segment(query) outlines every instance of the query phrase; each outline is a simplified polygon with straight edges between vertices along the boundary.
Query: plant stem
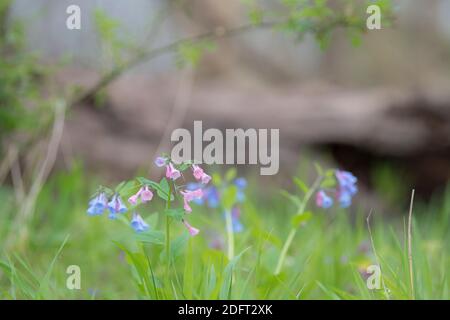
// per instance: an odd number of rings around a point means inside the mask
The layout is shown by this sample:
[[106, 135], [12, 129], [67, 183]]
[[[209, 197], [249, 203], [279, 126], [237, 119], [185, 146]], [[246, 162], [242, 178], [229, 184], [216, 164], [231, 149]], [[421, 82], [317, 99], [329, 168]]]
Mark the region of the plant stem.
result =
[[[166, 235], [165, 239], [166, 245], [166, 249], [167, 269], [167, 276], [168, 276], [170, 268], [170, 224], [171, 220], [170, 216], [166, 213]], [[169, 181], [169, 190], [168, 199], [166, 203], [166, 209], [169, 210], [171, 205], [172, 187], [172, 185]]]
[[412, 246], [412, 218], [413, 208], [415, 189], [412, 190], [410, 204], [408, 222], [408, 252], [409, 272], [410, 280], [411, 300], [415, 300], [414, 279], [413, 267]]
[[[298, 229], [297, 227], [292, 227], [284, 244], [278, 260], [274, 275], [278, 275], [281, 271], [288, 251], [293, 240], [294, 239]], [[322, 176], [319, 176], [315, 181], [312, 186], [308, 191], [305, 196], [303, 200], [300, 204], [296, 215], [302, 215], [304, 212], [307, 204], [312, 196], [319, 187], [322, 180]]]
[[225, 210], [226, 228], [227, 232], [228, 248], [228, 258], [231, 262], [234, 256], [234, 236], [232, 222], [231, 210]]

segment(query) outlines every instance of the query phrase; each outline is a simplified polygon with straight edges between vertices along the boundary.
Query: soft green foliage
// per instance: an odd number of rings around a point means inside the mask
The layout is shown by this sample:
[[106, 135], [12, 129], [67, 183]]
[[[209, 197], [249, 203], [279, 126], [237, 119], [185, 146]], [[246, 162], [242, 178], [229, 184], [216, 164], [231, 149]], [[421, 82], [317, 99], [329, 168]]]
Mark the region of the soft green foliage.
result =
[[17, 22], [11, 23], [7, 26], [4, 20], [11, 1], [0, 0], [0, 109], [0, 141], [16, 130], [36, 130], [40, 128], [40, 124], [45, 121], [47, 115], [45, 112], [48, 107], [48, 101], [43, 97], [41, 85], [48, 74], [49, 70], [44, 68], [39, 62], [37, 56], [26, 51], [24, 40], [24, 31], [22, 25]]
[[[182, 226], [173, 225], [174, 231], [170, 255], [173, 260], [167, 278], [164, 247], [164, 233], [156, 230], [160, 222], [156, 212], [164, 210], [163, 205], [147, 206], [145, 215], [152, 231], [137, 235], [122, 221], [111, 221], [102, 217], [88, 217], [85, 212], [90, 190], [96, 182], [85, 176], [83, 168], [77, 165], [69, 172], [56, 174], [44, 188], [38, 200], [36, 216], [30, 225], [30, 241], [28, 246], [1, 253], [0, 297], [9, 299], [22, 298], [65, 298], [130, 299], [134, 298], [155, 299], [348, 299], [385, 299], [384, 290], [368, 290], [361, 275], [369, 265], [378, 263], [371, 247], [366, 221], [367, 213], [357, 209], [352, 213], [344, 209], [319, 210], [310, 205], [304, 214], [309, 216], [308, 224], [301, 226], [287, 255], [284, 268], [277, 277], [273, 273], [282, 245], [291, 226], [289, 218], [296, 210], [296, 205], [285, 201], [283, 196], [275, 194], [269, 198], [258, 194], [256, 180], [249, 187], [248, 201], [243, 205], [241, 218], [246, 231], [235, 235], [236, 255], [231, 261], [227, 258], [226, 248], [214, 249], [209, 244], [212, 236], [225, 236], [224, 220], [220, 213], [196, 205], [189, 219], [203, 231], [194, 238], [190, 237]], [[450, 269], [450, 190], [441, 198], [432, 200], [429, 204], [416, 203], [414, 211], [413, 246], [414, 275], [417, 299], [450, 299], [450, 281], [447, 274]], [[380, 217], [376, 211], [371, 222], [374, 244], [380, 262], [389, 299], [407, 299], [411, 298], [405, 234], [402, 217]], [[3, 235], [14, 211], [13, 194], [5, 186], [0, 191], [3, 207], [0, 215]], [[74, 264], [81, 267], [81, 290], [66, 289], [67, 267]], [[294, 195], [301, 195], [303, 191], [295, 191]], [[409, 199], [404, 199], [406, 207]]]
[[[226, 225], [222, 210], [230, 210], [236, 201], [236, 187], [226, 184], [235, 178], [237, 171], [231, 170], [223, 175], [213, 174], [215, 185], [224, 185], [220, 211], [196, 206], [189, 219], [202, 230], [198, 236], [190, 237], [180, 222], [186, 213], [181, 209], [169, 206], [175, 199], [165, 178], [156, 182], [143, 177], [121, 183], [112, 189], [104, 187], [94, 191], [95, 181], [78, 165], [68, 172], [58, 172], [46, 183], [37, 200], [35, 214], [26, 226], [29, 240], [16, 239], [13, 245], [0, 251], [0, 298], [15, 299], [85, 298], [118, 299], [136, 298], [157, 299], [409, 299], [411, 295], [405, 235], [401, 219], [382, 219], [378, 216], [371, 224], [376, 256], [372, 247], [365, 220], [367, 211], [332, 209], [327, 211], [315, 208], [309, 201], [318, 187], [331, 188], [336, 184], [331, 172], [317, 167], [318, 183], [305, 179], [306, 175], [294, 178], [295, 191], [279, 191], [274, 185], [271, 196], [259, 194], [257, 180], [249, 186], [250, 193], [241, 209], [244, 232], [233, 234]], [[38, 59], [24, 48], [23, 31], [15, 22], [5, 31], [3, 22], [10, 0], [0, 0], [0, 139], [12, 133], [44, 127], [51, 113], [41, 112], [50, 104], [42, 96], [42, 87], [46, 74]], [[378, 4], [382, 10], [384, 27], [390, 22], [392, 6], [389, 0], [365, 1], [338, 1], [314, 0], [280, 0], [279, 5], [269, 10], [260, 6], [260, 2], [246, 0], [251, 28], [268, 24], [299, 39], [308, 34], [315, 36], [322, 47], [326, 47], [332, 32], [339, 28], [345, 29], [354, 45], [358, 45], [365, 28], [367, 4]], [[448, 271], [450, 267], [450, 191], [444, 197], [427, 204], [417, 204], [414, 213], [413, 245], [414, 277], [417, 299], [450, 299]], [[139, 209], [151, 229], [137, 235], [128, 225], [128, 221], [122, 216], [116, 221], [86, 215], [86, 204], [92, 192], [104, 191], [110, 196], [117, 191], [125, 198], [135, 193], [143, 185], [149, 185], [162, 200]], [[151, 55], [142, 48], [134, 48], [119, 34], [120, 28], [118, 21], [97, 10], [94, 17], [106, 63], [106, 74], [112, 78], [124, 70]], [[214, 38], [230, 31], [223, 30], [210, 36], [182, 39], [157, 52], [174, 52], [178, 66], [197, 66], [206, 52], [214, 49]], [[18, 207], [14, 192], [9, 186], [0, 186], [0, 244], [5, 239]], [[393, 180], [394, 171], [380, 169], [376, 174], [376, 187], [389, 193], [391, 201], [407, 201], [405, 193], [399, 194]], [[381, 262], [384, 284], [388, 290], [368, 290], [362, 275], [367, 266]], [[81, 267], [82, 289], [73, 291], [66, 288], [67, 266], [76, 264]], [[168, 237], [161, 217], [168, 217], [173, 230], [172, 237]], [[128, 49], [136, 49], [127, 61]], [[233, 250], [227, 249], [225, 242], [233, 243]], [[222, 242], [213, 246], [211, 242], [218, 239]]]
[[127, 49], [127, 45], [123, 37], [120, 36], [119, 33], [120, 22], [118, 20], [108, 16], [103, 10], [97, 9], [94, 13], [94, 20], [99, 39], [102, 46], [102, 51], [104, 56], [104, 60], [108, 61], [113, 66], [105, 66], [109, 68], [120, 65], [124, 62], [123, 57], [125, 49]]
[[213, 51], [215, 48], [215, 44], [210, 41], [201, 41], [197, 42], [193, 41], [186, 41], [178, 46], [176, 56], [176, 63], [179, 68], [189, 66], [196, 67], [205, 53]]
[[320, 0], [280, 0], [286, 10], [277, 15], [283, 16], [287, 10], [288, 19], [278, 27], [287, 32], [295, 35], [299, 40], [303, 39], [304, 35], [310, 33], [314, 35], [322, 49], [325, 49], [328, 45], [332, 32], [339, 28], [343, 28], [347, 33], [352, 44], [358, 46], [361, 42], [361, 36], [366, 30], [366, 10], [369, 5], [379, 5], [382, 17], [382, 26], [389, 26], [392, 19], [392, 15], [393, 7], [390, 0], [364, 0], [358, 1], [340, 0], [336, 1]]

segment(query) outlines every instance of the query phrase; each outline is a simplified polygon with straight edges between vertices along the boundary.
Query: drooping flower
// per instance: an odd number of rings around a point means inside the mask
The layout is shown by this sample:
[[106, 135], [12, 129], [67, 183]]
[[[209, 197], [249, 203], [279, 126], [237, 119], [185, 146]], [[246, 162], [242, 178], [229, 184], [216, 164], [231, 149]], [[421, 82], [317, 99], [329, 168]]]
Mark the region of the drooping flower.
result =
[[194, 191], [198, 189], [202, 189], [203, 195], [202, 197], [196, 198], [195, 198], [191, 201], [195, 203], [195, 204], [200, 205], [206, 204], [211, 208], [217, 208], [219, 205], [219, 193], [216, 187], [212, 186], [206, 187], [203, 184], [199, 183], [188, 183], [186, 189], [190, 191]]
[[325, 191], [321, 190], [319, 190], [316, 194], [316, 205], [319, 207], [326, 209], [330, 208], [333, 204], [333, 199], [326, 194]]
[[239, 178], [237, 178], [234, 182], [237, 188], [237, 192], [236, 197], [237, 202], [243, 203], [245, 200], [245, 195], [244, 191], [247, 185], [247, 182], [245, 178], [241, 177]]
[[352, 201], [352, 197], [356, 194], [358, 190], [356, 185], [357, 179], [353, 174], [347, 171], [340, 170], [336, 170], [335, 174], [338, 182], [338, 187], [336, 193], [336, 197], [339, 203], [342, 208], [347, 208], [351, 205]]
[[206, 199], [207, 203], [210, 208], [216, 208], [219, 206], [220, 202], [220, 195], [217, 188], [213, 186], [206, 188], [204, 194], [205, 194], [204, 198]]
[[137, 193], [129, 197], [128, 202], [133, 205], [136, 205], [139, 199], [140, 199], [142, 203], [145, 203], [152, 200], [153, 196], [153, 194], [151, 190], [150, 191], [149, 186], [145, 185], [146, 186], [141, 187]]
[[201, 189], [197, 189], [192, 191], [190, 190], [186, 190], [179, 192], [183, 195], [184, 199], [184, 208], [186, 212], [192, 212], [192, 208], [189, 206], [189, 202], [190, 202], [196, 199], [201, 199], [203, 196], [203, 190]]
[[116, 218], [116, 214], [121, 213], [125, 213], [127, 210], [127, 208], [123, 202], [119, 194], [115, 193], [108, 205], [108, 208], [110, 212], [109, 217], [110, 219], [114, 219]]
[[197, 165], [193, 164], [192, 166], [193, 174], [196, 180], [201, 180], [201, 179], [204, 174], [204, 170], [200, 167]]
[[142, 186], [137, 193], [129, 197], [128, 202], [133, 205], [136, 205], [139, 198], [143, 190]]
[[209, 176], [209, 175], [205, 173], [202, 177], [201, 181], [202, 181], [203, 184], [208, 184], [211, 180], [211, 176]]
[[234, 183], [237, 187], [238, 189], [242, 190], [246, 188], [247, 184], [247, 182], [245, 178], [241, 177], [240, 177], [236, 179], [235, 179]]
[[232, 221], [232, 225], [233, 231], [234, 233], [238, 233], [242, 232], [244, 228], [241, 222], [237, 219], [233, 219]]
[[167, 159], [163, 157], [157, 157], [154, 162], [157, 167], [162, 167], [167, 164]]
[[190, 191], [193, 191], [198, 189], [202, 189], [203, 193], [203, 196], [200, 198], [196, 198], [192, 201], [196, 204], [199, 205], [203, 205], [205, 201], [206, 193], [208, 189], [209, 188], [204, 188], [202, 187], [204, 186], [199, 183], [193, 182], [191, 182], [187, 184], [186, 189]]
[[140, 194], [141, 199], [142, 203], [144, 203], [152, 200], [153, 196], [153, 194], [152, 192], [146, 184], [143, 188], [141, 193]]
[[336, 170], [335, 174], [338, 182], [339, 188], [340, 190], [343, 189], [352, 196], [357, 193], [357, 185], [356, 187], [357, 178], [351, 173], [347, 171], [340, 170]]
[[[244, 228], [239, 218], [240, 218], [241, 213], [239, 208], [237, 207], [233, 207], [230, 213], [231, 219], [231, 224], [232, 230], [234, 233], [238, 233], [242, 232]], [[227, 211], [225, 211], [223, 215], [226, 220]]]
[[232, 224], [233, 232], [238, 233], [242, 232], [244, 228], [242, 224], [239, 219], [241, 214], [240, 210], [238, 207], [234, 207], [231, 212]]
[[342, 208], [347, 208], [351, 205], [352, 201], [352, 197], [351, 193], [350, 193], [344, 189], [340, 189], [337, 193], [337, 198], [339, 203]]
[[175, 168], [172, 163], [169, 163], [166, 167], [166, 177], [175, 181], [177, 179], [181, 176], [181, 175], [180, 171]]
[[133, 229], [137, 232], [143, 232], [147, 230], [148, 230], [149, 226], [138, 213], [134, 213], [130, 224]]
[[204, 171], [204, 170], [197, 165], [193, 164], [192, 166], [193, 174], [196, 180], [199, 181], [204, 184], [208, 184], [211, 179], [211, 177], [207, 174]]
[[190, 235], [192, 236], [196, 236], [200, 231], [200, 230], [196, 228], [191, 226], [187, 221], [183, 219], [183, 223], [186, 227], [187, 228]]
[[94, 198], [89, 202], [89, 207], [87, 211], [88, 215], [94, 216], [95, 215], [101, 215], [107, 207], [108, 203], [108, 200], [104, 192], [101, 192]]

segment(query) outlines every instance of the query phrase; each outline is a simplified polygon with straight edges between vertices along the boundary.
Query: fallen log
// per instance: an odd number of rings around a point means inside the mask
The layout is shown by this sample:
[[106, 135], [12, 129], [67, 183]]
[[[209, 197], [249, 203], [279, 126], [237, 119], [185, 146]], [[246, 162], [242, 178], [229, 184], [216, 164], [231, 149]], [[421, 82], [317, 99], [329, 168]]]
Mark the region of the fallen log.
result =
[[[219, 83], [193, 82], [188, 91], [184, 93], [182, 107], [177, 107], [177, 94], [183, 81], [173, 77], [148, 78], [138, 75], [129, 75], [119, 79], [108, 88], [107, 105], [98, 107], [85, 103], [74, 109], [68, 122], [63, 145], [63, 150], [70, 150], [87, 161], [89, 167], [110, 172], [127, 174], [149, 162], [161, 142], [163, 134], [179, 127], [192, 129], [194, 120], [203, 120], [203, 128], [273, 128], [280, 129], [280, 162], [282, 167], [294, 165], [298, 159], [298, 152], [302, 146], [329, 146], [337, 157], [351, 166], [352, 161], [347, 160], [353, 155], [362, 155], [368, 159], [394, 159], [407, 164], [414, 160], [411, 170], [418, 174], [421, 168], [427, 172], [426, 176], [433, 186], [444, 184], [450, 177], [450, 92], [446, 90], [383, 88], [357, 89], [346, 89], [324, 85], [268, 88], [229, 83]], [[85, 73], [78, 73], [78, 77], [70, 74], [70, 82], [89, 83]]]

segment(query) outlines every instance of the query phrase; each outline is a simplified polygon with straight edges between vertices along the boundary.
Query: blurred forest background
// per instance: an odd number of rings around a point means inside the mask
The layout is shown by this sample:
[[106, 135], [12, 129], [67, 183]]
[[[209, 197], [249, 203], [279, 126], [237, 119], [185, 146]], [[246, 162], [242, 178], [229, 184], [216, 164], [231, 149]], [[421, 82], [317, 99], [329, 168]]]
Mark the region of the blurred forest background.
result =
[[[303, 298], [379, 298], [410, 299], [419, 298], [448, 299], [449, 295], [450, 193], [450, 0], [132, 0], [0, 0], [0, 259], [0, 298], [206, 298], [298, 299]], [[248, 178], [246, 199], [242, 207], [243, 233], [236, 233], [236, 253], [248, 250], [236, 270], [223, 263], [224, 224], [222, 211], [197, 206], [189, 221], [203, 230], [200, 236], [187, 241], [188, 234], [179, 222], [172, 234], [180, 249], [189, 243], [189, 250], [174, 250], [176, 278], [170, 279], [160, 255], [169, 245], [137, 238], [125, 217], [120, 222], [86, 215], [87, 204], [99, 184], [112, 186], [137, 174], [157, 180], [164, 172], [152, 169], [154, 157], [170, 150], [171, 131], [181, 127], [192, 129], [194, 120], [203, 120], [203, 128], [280, 128], [280, 172], [275, 176], [259, 176], [259, 166], [237, 166], [238, 175]], [[314, 193], [294, 190], [293, 176], [309, 184], [315, 178], [314, 161], [326, 168], [343, 168], [357, 175], [359, 192], [351, 208], [323, 210], [306, 202]], [[380, 264], [375, 244], [383, 265], [383, 278], [390, 292], [372, 291], [366, 287], [367, 265]], [[156, 232], [165, 211], [157, 200], [138, 209], [151, 227], [146, 239]], [[83, 269], [83, 290], [68, 290], [66, 268], [74, 263]], [[376, 3], [382, 8], [382, 30], [366, 29], [367, 5]], [[69, 30], [66, 26], [68, 5], [81, 7], [81, 30]], [[412, 189], [416, 190], [413, 219], [411, 211], [407, 233], [404, 219]], [[287, 258], [282, 274], [274, 276], [273, 272], [278, 256]], [[152, 262], [157, 279], [172, 281], [166, 288], [148, 283], [153, 276]], [[366, 224], [368, 212], [376, 214], [373, 236]], [[300, 230], [291, 249], [283, 246], [287, 233], [293, 242], [296, 230]], [[282, 197], [284, 189], [295, 195], [293, 204]], [[213, 175], [225, 168], [205, 166], [205, 170]], [[305, 215], [312, 221], [288, 220]], [[295, 207], [302, 196], [303, 210]], [[176, 283], [183, 272], [183, 287]]]
[[[366, 31], [360, 36], [335, 28], [325, 49], [309, 34], [296, 41], [294, 37], [269, 29], [259, 28], [231, 37], [220, 38], [220, 33], [227, 29], [248, 24], [254, 8], [268, 10], [278, 7], [277, 1], [227, 1], [205, 0], [180, 1], [134, 0], [132, 4], [121, 1], [96, 0], [58, 1], [47, 0], [31, 1], [5, 1], [2, 23], [4, 31], [20, 20], [24, 34], [23, 51], [29, 53], [51, 72], [45, 85], [35, 89], [50, 95], [63, 93], [67, 97], [95, 85], [98, 80], [113, 70], [119, 69], [112, 82], [91, 96], [84, 96], [71, 107], [65, 119], [60, 148], [55, 150], [56, 166], [67, 169], [74, 160], [81, 160], [86, 169], [114, 180], [125, 179], [139, 168], [146, 170], [156, 154], [169, 150], [170, 131], [179, 127], [191, 128], [194, 120], [203, 120], [204, 127], [233, 128], [281, 128], [281, 173], [277, 177], [263, 178], [282, 183], [302, 157], [320, 159], [354, 171], [367, 189], [378, 187], [388, 194], [394, 189], [403, 196], [415, 187], [421, 196], [428, 197], [445, 186], [450, 176], [450, 0], [392, 0], [395, 17], [391, 24], [379, 30]], [[212, 48], [207, 48], [196, 66], [181, 68], [177, 50], [120, 69], [133, 53], [163, 46], [176, 40], [204, 33], [214, 31], [219, 37]], [[82, 30], [69, 30], [65, 27], [67, 6], [77, 3], [82, 9]], [[20, 134], [3, 138], [2, 156], [5, 160], [2, 173], [5, 178], [16, 151], [11, 142], [22, 138]], [[186, 56], [198, 61], [196, 49], [186, 48]], [[30, 143], [42, 151], [47, 140]], [[381, 182], [380, 177], [391, 176], [389, 184]], [[341, 6], [342, 2], [330, 1], [331, 5]], [[367, 13], [358, 11], [364, 19]], [[1, 108], [9, 107], [3, 101]]]

